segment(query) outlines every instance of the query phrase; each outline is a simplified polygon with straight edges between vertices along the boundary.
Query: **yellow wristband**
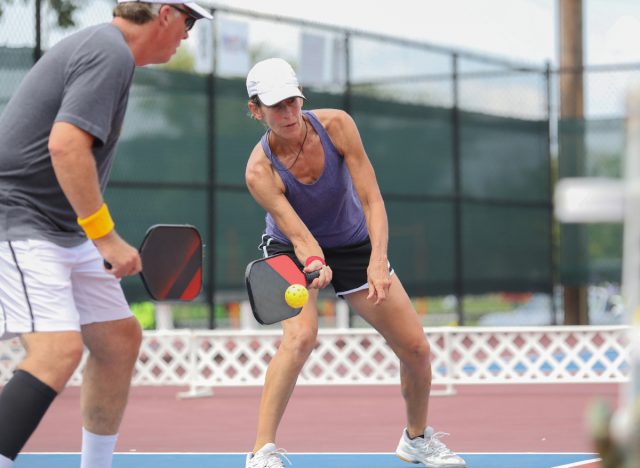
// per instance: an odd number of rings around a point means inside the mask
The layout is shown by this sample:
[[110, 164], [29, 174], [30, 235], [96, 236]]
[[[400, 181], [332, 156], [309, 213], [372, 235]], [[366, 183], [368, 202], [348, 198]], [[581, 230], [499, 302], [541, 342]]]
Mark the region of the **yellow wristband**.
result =
[[78, 224], [82, 227], [89, 239], [97, 239], [106, 235], [114, 229], [115, 225], [112, 219], [107, 206], [104, 202], [101, 207], [93, 214], [85, 218], [78, 218], [77, 220]]

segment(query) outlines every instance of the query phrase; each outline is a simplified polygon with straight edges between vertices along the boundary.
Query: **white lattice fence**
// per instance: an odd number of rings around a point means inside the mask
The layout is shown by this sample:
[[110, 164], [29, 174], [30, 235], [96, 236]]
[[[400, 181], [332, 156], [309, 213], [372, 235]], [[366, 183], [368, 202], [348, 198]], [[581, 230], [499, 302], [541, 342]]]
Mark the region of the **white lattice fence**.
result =
[[[369, 330], [320, 330], [316, 347], [302, 371], [298, 383], [303, 384], [375, 384], [395, 382], [399, 375], [399, 363], [380, 335]], [[261, 385], [268, 365], [280, 343], [280, 332], [237, 332], [232, 334], [217, 332], [200, 332], [194, 334], [194, 354], [191, 363], [195, 368], [193, 383], [200, 386], [218, 386]], [[432, 342], [435, 363], [444, 364], [446, 359], [442, 336]]]
[[457, 383], [476, 384], [480, 383], [591, 382], [621, 382], [627, 380], [629, 371], [627, 346], [628, 340], [628, 327], [557, 327], [551, 328], [532, 328], [508, 329], [498, 331], [486, 328], [451, 330], [450, 355], [453, 365], [452, 379]]
[[18, 339], [14, 337], [14, 339], [4, 341], [0, 341], [0, 385], [4, 385], [5, 382], [8, 381], [11, 376], [16, 364], [24, 357], [24, 351]]
[[[451, 328], [445, 327], [424, 329], [431, 343], [433, 359], [432, 364], [434, 385], [442, 384], [450, 388], [453, 384], [560, 382], [621, 382], [628, 379], [627, 327], [605, 327], [475, 328], [467, 327]], [[261, 385], [268, 365], [280, 343], [280, 331], [167, 331], [163, 332], [146, 332], [133, 380], [133, 385], [187, 385], [192, 391], [204, 387]], [[317, 345], [299, 377], [299, 384], [393, 384], [399, 381], [399, 363], [381, 336], [369, 329], [325, 330], [319, 332]], [[17, 340], [0, 342], [0, 384], [5, 382], [24, 353]], [[81, 365], [69, 384], [77, 386], [81, 381]]]
[[145, 332], [143, 341], [133, 377], [133, 385], [190, 385], [194, 377], [192, 363], [192, 358], [196, 334], [189, 331], [172, 333], [156, 332]]

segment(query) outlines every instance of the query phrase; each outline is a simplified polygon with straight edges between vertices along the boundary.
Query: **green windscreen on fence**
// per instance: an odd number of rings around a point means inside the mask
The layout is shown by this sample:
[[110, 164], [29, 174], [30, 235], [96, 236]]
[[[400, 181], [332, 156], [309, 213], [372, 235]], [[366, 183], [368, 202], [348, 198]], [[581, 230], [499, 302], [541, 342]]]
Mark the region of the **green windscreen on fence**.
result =
[[550, 173], [548, 155], [548, 125], [546, 121], [528, 121], [462, 112], [458, 114], [460, 175], [460, 198], [455, 194], [453, 111], [448, 109], [392, 103], [363, 97], [352, 99], [352, 113], [357, 123], [386, 201], [390, 227], [389, 257], [411, 295], [449, 294], [454, 291], [455, 273], [455, 203], [460, 200], [460, 237], [462, 286], [465, 293], [482, 293], [494, 291], [549, 291], [551, 287]]
[[24, 47], [16, 48], [0, 47], [0, 114], [4, 108], [26, 74], [33, 64], [33, 49]]
[[[328, 107], [343, 108], [348, 104], [374, 168], [385, 200], [390, 226], [389, 259], [411, 295], [441, 295], [455, 293], [457, 277], [465, 294], [498, 291], [549, 291], [551, 286], [550, 242], [551, 234], [547, 122], [500, 117], [448, 108], [397, 102], [369, 95], [352, 95], [348, 102], [343, 95], [305, 89], [308, 109]], [[193, 224], [204, 234], [206, 268], [213, 254], [216, 293], [242, 293], [245, 265], [262, 254], [257, 248], [264, 225], [264, 212], [245, 189], [244, 174], [246, 160], [265, 128], [248, 116], [244, 80], [216, 78], [212, 83], [206, 76], [144, 68], [136, 72], [125, 123], [106, 197], [121, 235], [136, 246], [149, 226], [160, 223]], [[129, 299], [133, 301], [145, 298], [139, 279], [128, 278], [123, 281]], [[205, 285], [212, 274], [205, 268]], [[208, 89], [214, 89], [213, 99], [208, 99]], [[18, 67], [19, 80], [26, 70]], [[208, 230], [213, 221], [213, 238]], [[209, 116], [210, 104], [215, 111]]]
[[[443, 295], [455, 292], [456, 266], [455, 205], [460, 202], [461, 283], [466, 294], [499, 291], [548, 291], [550, 287], [550, 203], [546, 123], [459, 112], [458, 117], [460, 196], [456, 196], [453, 119], [452, 109], [396, 103], [363, 96], [353, 96], [350, 111], [358, 126], [367, 152], [373, 164], [386, 203], [390, 227], [389, 258], [411, 295]], [[244, 84], [241, 80], [215, 79], [213, 154], [208, 153], [207, 136], [207, 77], [154, 70], [137, 72], [124, 132], [107, 197], [124, 235], [135, 242], [150, 223], [193, 223], [205, 234], [205, 260], [214, 255], [216, 293], [242, 293], [245, 265], [262, 254], [257, 248], [264, 225], [264, 210], [249, 196], [243, 180], [247, 157], [264, 131], [263, 125], [249, 118]], [[342, 95], [307, 91], [307, 108], [343, 107]], [[209, 166], [214, 161], [214, 212], [207, 212]], [[129, 296], [139, 297], [142, 292], [135, 279], [125, 281]], [[208, 217], [213, 216], [215, 230], [212, 242], [207, 231]], [[148, 184], [136, 189], [135, 180]]]
[[551, 232], [550, 171], [548, 153], [548, 125], [546, 121], [528, 121], [466, 112], [460, 119], [460, 134], [462, 158], [461, 175], [464, 200], [462, 208], [463, 240], [464, 247], [462, 252], [465, 292], [482, 293], [489, 291], [550, 291], [552, 283], [551, 248]]
[[[559, 178], [570, 177], [605, 177], [618, 179], [622, 177], [625, 146], [625, 123], [623, 119], [610, 118], [586, 120], [576, 119], [562, 119], [558, 126], [560, 155], [559, 160]], [[605, 281], [617, 283], [621, 281], [623, 234], [622, 223], [580, 223], [582, 224], [560, 224], [560, 246], [559, 271], [560, 279], [563, 284], [576, 286]]]

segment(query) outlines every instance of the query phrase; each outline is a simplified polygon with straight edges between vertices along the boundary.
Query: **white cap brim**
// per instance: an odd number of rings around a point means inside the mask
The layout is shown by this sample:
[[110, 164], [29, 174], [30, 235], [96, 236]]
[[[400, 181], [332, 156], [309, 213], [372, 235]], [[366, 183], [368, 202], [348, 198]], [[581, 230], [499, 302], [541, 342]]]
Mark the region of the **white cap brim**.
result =
[[212, 21], [213, 17], [209, 11], [195, 3], [191, 2], [184, 3], [185, 7], [186, 6], [202, 18], [207, 19]]
[[297, 86], [290, 85], [274, 90], [258, 94], [259, 99], [264, 105], [268, 106], [272, 106], [286, 99], [293, 97], [300, 97], [306, 99], [305, 97]]

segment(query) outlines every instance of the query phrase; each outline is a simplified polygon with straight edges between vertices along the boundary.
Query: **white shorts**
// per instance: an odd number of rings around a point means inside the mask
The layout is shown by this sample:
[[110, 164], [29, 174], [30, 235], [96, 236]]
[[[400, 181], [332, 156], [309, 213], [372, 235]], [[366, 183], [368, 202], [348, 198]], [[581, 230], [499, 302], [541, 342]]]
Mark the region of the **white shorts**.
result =
[[23, 240], [19, 241], [0, 241], [0, 338], [7, 338], [20, 333], [61, 331], [80, 331], [81, 325], [123, 319], [132, 315], [118, 279], [104, 270], [102, 258], [92, 242], [87, 241], [76, 247], [66, 248], [44, 240]]

